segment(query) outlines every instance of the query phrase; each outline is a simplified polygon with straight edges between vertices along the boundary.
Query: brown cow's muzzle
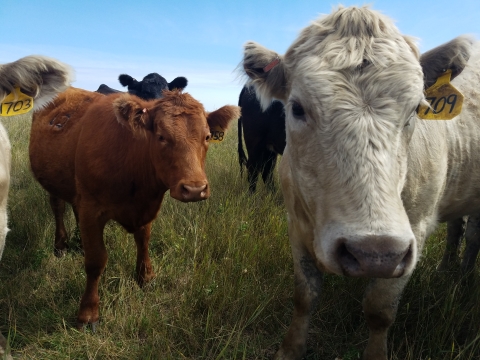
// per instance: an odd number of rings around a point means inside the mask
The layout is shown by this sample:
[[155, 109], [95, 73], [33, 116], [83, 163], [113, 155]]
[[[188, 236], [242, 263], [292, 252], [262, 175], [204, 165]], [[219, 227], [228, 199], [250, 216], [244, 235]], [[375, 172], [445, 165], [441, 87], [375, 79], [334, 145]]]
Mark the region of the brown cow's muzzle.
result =
[[183, 202], [193, 202], [197, 201], [206, 200], [210, 196], [210, 192], [208, 182], [205, 181], [204, 183], [189, 183], [189, 184], [181, 182], [176, 186], [170, 189], [170, 193], [171, 197]]

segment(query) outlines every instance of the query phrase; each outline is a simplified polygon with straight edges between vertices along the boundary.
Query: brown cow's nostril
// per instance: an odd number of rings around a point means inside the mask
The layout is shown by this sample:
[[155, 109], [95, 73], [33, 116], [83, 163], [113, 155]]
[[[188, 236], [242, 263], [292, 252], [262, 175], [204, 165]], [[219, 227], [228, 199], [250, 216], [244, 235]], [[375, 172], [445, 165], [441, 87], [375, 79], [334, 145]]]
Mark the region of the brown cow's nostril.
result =
[[183, 184], [181, 188], [182, 190], [182, 196], [184, 197], [188, 197], [190, 194], [190, 190], [189, 188], [191, 187], [184, 185]]

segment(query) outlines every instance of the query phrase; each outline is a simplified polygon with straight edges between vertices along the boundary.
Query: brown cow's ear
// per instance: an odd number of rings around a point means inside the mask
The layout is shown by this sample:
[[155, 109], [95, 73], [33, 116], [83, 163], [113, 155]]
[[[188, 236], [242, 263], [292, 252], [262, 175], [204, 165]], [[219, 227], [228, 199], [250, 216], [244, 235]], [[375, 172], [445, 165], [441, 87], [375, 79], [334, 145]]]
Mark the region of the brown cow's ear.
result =
[[129, 95], [124, 95], [115, 100], [113, 104], [116, 117], [119, 122], [123, 125], [129, 126], [133, 133], [143, 132], [144, 130], [153, 131], [153, 122], [149, 113], [148, 109], [141, 104], [138, 100], [134, 98]]
[[465, 67], [471, 55], [473, 48], [474, 39], [469, 36], [460, 36], [421, 55], [420, 60], [424, 75], [424, 80], [425, 88], [429, 87], [435, 83], [438, 77], [444, 74], [446, 70], [451, 69], [452, 71], [451, 80], [461, 73]]
[[227, 105], [220, 108], [213, 112], [208, 113], [207, 117], [207, 121], [210, 129], [219, 128], [225, 130], [229, 127], [230, 122], [239, 118], [241, 114], [241, 108], [237, 106]]
[[254, 85], [258, 97], [263, 108], [266, 109], [271, 103], [273, 99], [286, 100], [287, 95], [285, 89], [286, 79], [285, 68], [282, 56], [254, 42], [247, 42], [244, 47], [243, 70], [250, 80], [250, 84]]

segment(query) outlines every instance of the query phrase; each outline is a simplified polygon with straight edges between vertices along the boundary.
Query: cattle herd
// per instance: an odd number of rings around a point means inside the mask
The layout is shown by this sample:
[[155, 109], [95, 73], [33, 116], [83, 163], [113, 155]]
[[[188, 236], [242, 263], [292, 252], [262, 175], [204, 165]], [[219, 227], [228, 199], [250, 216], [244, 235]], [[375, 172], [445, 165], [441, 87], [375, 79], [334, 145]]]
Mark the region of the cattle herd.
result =
[[[226, 129], [231, 121], [238, 118], [238, 150], [240, 167], [247, 166], [249, 191], [254, 193], [259, 172], [268, 189], [274, 189], [273, 172], [278, 154], [282, 155], [279, 170], [281, 187], [288, 215], [288, 230], [294, 265], [294, 308], [291, 324], [274, 359], [300, 359], [305, 355], [309, 321], [318, 301], [324, 273], [371, 278], [363, 299], [363, 310], [370, 335], [362, 358], [370, 360], [387, 359], [387, 332], [394, 321], [400, 296], [420, 258], [425, 241], [440, 222], [448, 222], [446, 251], [439, 269], [446, 269], [457, 258], [460, 239], [465, 236], [467, 244], [461, 270], [472, 272], [480, 244], [477, 234], [480, 227], [480, 106], [480, 47], [472, 37], [461, 36], [421, 55], [413, 40], [401, 34], [389, 18], [367, 7], [340, 7], [304, 28], [283, 56], [252, 41], [244, 45], [243, 69], [247, 82], [240, 95], [238, 106], [226, 106], [208, 113], [198, 101], [183, 91], [188, 81], [181, 76], [169, 83], [157, 73], [149, 74], [140, 82], [125, 73], [118, 79], [128, 90], [127, 94], [102, 84], [96, 92], [69, 87], [73, 80], [71, 67], [47, 57], [31, 56], [0, 66], [1, 113], [33, 110], [29, 152], [32, 174], [49, 194], [56, 225], [54, 249], [57, 256], [65, 254], [67, 236], [63, 220], [65, 202], [71, 203], [80, 231], [84, 253], [86, 285], [77, 316], [77, 327], [95, 326], [99, 318], [98, 284], [108, 259], [103, 237], [104, 225], [112, 218], [133, 234], [137, 249], [136, 277], [140, 287], [154, 276], [148, 251], [152, 223], [158, 213], [165, 193], [182, 202], [206, 200], [211, 193], [204, 167], [212, 129]], [[7, 200], [10, 178], [10, 143], [5, 129], [0, 124], [0, 258], [3, 252], [7, 230]], [[435, 112], [440, 121], [424, 120], [429, 111]], [[0, 356], [7, 341], [0, 333]], [[249, 159], [242, 148], [245, 141]]]

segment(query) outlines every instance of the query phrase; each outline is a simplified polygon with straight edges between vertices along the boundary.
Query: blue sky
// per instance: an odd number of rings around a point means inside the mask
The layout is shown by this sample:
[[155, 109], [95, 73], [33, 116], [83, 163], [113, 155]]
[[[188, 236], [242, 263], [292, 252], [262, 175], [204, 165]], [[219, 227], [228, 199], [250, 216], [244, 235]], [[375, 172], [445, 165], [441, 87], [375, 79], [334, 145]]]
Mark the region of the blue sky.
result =
[[[283, 54], [302, 29], [321, 14], [327, 14], [340, 3], [344, 5], [362, 5], [366, 2], [353, 1], [267, 0], [251, 0], [145, 1], [39, 0], [3, 0], [0, 9], [0, 63], [9, 62], [30, 54], [42, 54], [56, 58], [72, 65], [76, 72], [76, 80], [72, 85], [89, 90], [96, 90], [100, 84], [104, 83], [119, 90], [123, 89], [117, 80], [119, 74], [126, 73], [139, 79], [152, 72], [157, 72], [169, 81], [178, 76], [186, 76], [190, 82], [185, 90], [202, 102], [207, 110], [213, 110], [226, 104], [236, 104], [244, 79], [238, 76], [236, 69], [242, 58], [243, 43], [253, 40], [271, 49]], [[422, 52], [462, 34], [473, 34], [480, 40], [480, 0], [397, 1], [379, 0], [366, 3], [394, 19], [401, 32], [419, 38]]]

